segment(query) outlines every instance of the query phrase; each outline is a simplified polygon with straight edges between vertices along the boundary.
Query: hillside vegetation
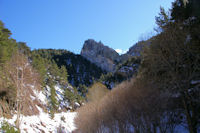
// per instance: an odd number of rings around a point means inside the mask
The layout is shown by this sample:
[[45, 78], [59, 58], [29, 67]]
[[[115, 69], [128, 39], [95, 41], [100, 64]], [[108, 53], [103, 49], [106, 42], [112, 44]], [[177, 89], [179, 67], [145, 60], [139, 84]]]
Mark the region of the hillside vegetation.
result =
[[[52, 120], [54, 118], [54, 114], [63, 111], [73, 110], [80, 106], [84, 100], [84, 97], [80, 94], [76, 88], [71, 85], [68, 81], [68, 72], [65, 66], [56, 64], [55, 60], [46, 57], [42, 57], [40, 54], [30, 50], [30, 49], [26, 44], [22, 42], [18, 42], [11, 38], [11, 33], [8, 29], [4, 27], [4, 25], [0, 20], [0, 118], [14, 119], [15, 117], [14, 123], [12, 123], [15, 128], [12, 128], [9, 130], [17, 128], [18, 129], [23, 128], [23, 124], [26, 125], [26, 122], [22, 124], [22, 118], [34, 115], [39, 115], [43, 111], [51, 116]], [[0, 126], [2, 123], [2, 119], [1, 119]], [[51, 55], [48, 52], [47, 55]]]
[[80, 108], [76, 120], [77, 128], [78, 126], [77, 132], [86, 133], [103, 133], [101, 132], [111, 133], [115, 132], [126, 133], [132, 132], [139, 133], [180, 133], [185, 132], [196, 133], [200, 132], [200, 70], [200, 10], [199, 1], [195, 0], [189, 0], [185, 3], [181, 0], [177, 0], [172, 3], [172, 9], [168, 12], [161, 8], [159, 16], [156, 17], [156, 22], [158, 26], [157, 30], [158, 34], [152, 38], [151, 43], [148, 47], [145, 47], [142, 53], [141, 62], [137, 76], [129, 81], [124, 82], [112, 90], [99, 101], [91, 102]]

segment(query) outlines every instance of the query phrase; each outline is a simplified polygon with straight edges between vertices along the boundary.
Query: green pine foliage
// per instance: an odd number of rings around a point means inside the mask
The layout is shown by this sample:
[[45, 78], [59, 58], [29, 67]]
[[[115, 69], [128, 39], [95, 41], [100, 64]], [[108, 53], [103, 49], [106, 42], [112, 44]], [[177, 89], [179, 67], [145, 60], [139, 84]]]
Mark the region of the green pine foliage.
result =
[[[0, 100], [5, 100], [6, 98], [5, 104], [8, 104], [10, 108], [12, 108], [15, 101], [16, 95], [16, 89], [12, 83], [10, 81], [7, 69], [6, 62], [8, 62], [11, 58], [14, 53], [17, 52], [17, 44], [15, 40], [10, 37], [11, 36], [11, 32], [6, 28], [5, 29], [4, 25], [2, 21], [0, 21], [0, 76]], [[0, 104], [0, 108], [1, 107], [3, 108], [3, 104], [2, 106]]]
[[68, 82], [68, 76], [69, 76], [66, 68], [63, 64], [60, 69], [60, 77], [62, 81], [67, 82]]
[[80, 104], [83, 104], [81, 103], [85, 102], [85, 98], [81, 95], [79, 93], [76, 88], [66, 88], [64, 92], [64, 99], [68, 101], [71, 105], [74, 110], [75, 106], [74, 108], [75, 102], [76, 102]]
[[73, 90], [66, 89], [64, 95], [65, 99], [67, 100], [71, 103], [75, 102], [76, 98], [76, 97], [72, 91]]
[[41, 78], [41, 82], [44, 87], [45, 83], [44, 83], [46, 78], [47, 70], [45, 62], [46, 64], [46, 60], [39, 55], [38, 54], [34, 54], [34, 52], [33, 52], [31, 57], [32, 61], [32, 65], [39, 73]]
[[25, 42], [18, 42], [17, 45], [19, 52], [22, 53], [22, 54], [28, 56], [26, 57], [31, 57], [31, 49], [27, 46]]
[[51, 105], [53, 109], [53, 110], [57, 110], [58, 108], [58, 102], [56, 98], [56, 92], [54, 87], [52, 86], [50, 86], [51, 90], [51, 94], [50, 97], [51, 101]]
[[17, 50], [17, 44], [15, 40], [10, 37], [11, 36], [11, 32], [8, 29], [4, 27], [4, 25], [2, 21], [0, 21], [0, 65], [1, 65], [11, 58], [12, 54]]
[[56, 96], [56, 91], [54, 87], [55, 85], [54, 81], [52, 80], [54, 79], [49, 78], [47, 82], [48, 86], [49, 84], [50, 90], [50, 97], [49, 101], [50, 99], [49, 104], [50, 113], [52, 118], [54, 117], [54, 113], [57, 111], [59, 103], [58, 102], [56, 98], [57, 94]]
[[88, 91], [87, 87], [88, 89], [88, 87], [84, 85], [80, 84], [77, 88], [77, 89], [80, 94], [80, 96], [85, 97], [86, 97], [86, 95]]
[[83, 98], [74, 87], [71, 91], [67, 88], [65, 87], [69, 85], [68, 80], [68, 72], [66, 64], [62, 65], [59, 65], [58, 62], [63, 59], [57, 58], [53, 59], [54, 54], [56, 54], [62, 56], [63, 53], [58, 50], [35, 50], [33, 51], [32, 52], [32, 63], [40, 72], [43, 76], [44, 85], [48, 85], [51, 89], [50, 101], [49, 106], [50, 104], [50, 113], [52, 114], [52, 118], [54, 113], [58, 108], [58, 106], [59, 104], [56, 98], [56, 94], [54, 86], [57, 84], [61, 85], [64, 91], [64, 94], [65, 100], [69, 101], [73, 108], [73, 106], [75, 102], [82, 103], [83, 99]]
[[59, 81], [57, 80], [61, 77], [59, 77], [60, 73], [60, 70], [58, 66], [55, 62], [56, 61], [52, 61], [49, 65], [48, 72], [49, 72], [51, 76], [53, 76], [56, 81]]
[[6, 122], [5, 121], [2, 123], [1, 130], [2, 128], [3, 132], [8, 133], [20, 133], [20, 131], [19, 130], [14, 128], [14, 127], [10, 125]]
[[[102, 69], [98, 67], [94, 64], [90, 62], [86, 59], [79, 55], [77, 55], [66, 50], [44, 49], [40, 49], [38, 50], [34, 50], [33, 53], [34, 53], [41, 56], [41, 57], [46, 59], [54, 64], [54, 61], [60, 69], [62, 69], [60, 75], [62, 77], [66, 80], [67, 79], [71, 85], [78, 87], [81, 84], [83, 84], [87, 86], [91, 85], [93, 82], [93, 76], [95, 80], [99, 79], [102, 73], [106, 73]], [[65, 66], [67, 74], [66, 72], [62, 73], [64, 69]], [[56, 66], [55, 68], [57, 69]], [[65, 74], [67, 75], [64, 75]]]

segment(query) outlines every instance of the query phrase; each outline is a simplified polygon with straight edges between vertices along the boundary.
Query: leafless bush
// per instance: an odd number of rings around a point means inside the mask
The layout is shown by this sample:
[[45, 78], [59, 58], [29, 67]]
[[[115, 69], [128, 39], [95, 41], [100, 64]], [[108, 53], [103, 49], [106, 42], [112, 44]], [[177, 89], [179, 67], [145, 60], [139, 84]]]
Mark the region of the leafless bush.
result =
[[97, 82], [93, 84], [88, 90], [87, 96], [87, 100], [91, 102], [92, 101], [98, 101], [108, 92], [109, 92], [108, 88], [106, 86], [99, 82]]
[[173, 127], [173, 123], [169, 121], [171, 117], [167, 112], [166, 108], [167, 106], [168, 96], [162, 95], [162, 98], [159, 91], [154, 89], [153, 85], [145, 84], [147, 83], [142, 83], [138, 80], [136, 82], [133, 78], [130, 82], [125, 82], [121, 84], [115, 88], [99, 101], [89, 103], [84, 106], [78, 110], [78, 116], [75, 121], [78, 128], [77, 132], [84, 133], [107, 133], [118, 132], [127, 133], [131, 132], [140, 133], [154, 133], [159, 129], [161, 133], [168, 132], [169, 126]]

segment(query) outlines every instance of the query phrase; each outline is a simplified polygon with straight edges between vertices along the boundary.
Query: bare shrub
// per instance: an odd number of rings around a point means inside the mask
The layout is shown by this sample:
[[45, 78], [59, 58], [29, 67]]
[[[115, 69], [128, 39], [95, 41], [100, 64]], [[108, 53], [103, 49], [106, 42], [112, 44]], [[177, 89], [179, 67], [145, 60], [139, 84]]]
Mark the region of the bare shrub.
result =
[[[8, 79], [10, 83], [16, 90], [15, 92], [16, 96], [16, 107], [19, 112], [25, 114], [25, 115], [29, 115], [34, 113], [38, 113], [38, 111], [34, 112], [33, 110], [38, 110], [36, 109], [32, 109], [34, 108], [34, 104], [32, 99], [30, 97], [31, 95], [34, 96], [33, 89], [38, 90], [36, 89], [40, 89], [39, 76], [39, 74], [33, 69], [28, 60], [24, 55], [20, 53], [17, 53], [13, 55], [10, 61], [5, 64], [5, 65], [7, 68], [5, 70], [7, 75], [9, 79]], [[30, 107], [31, 105], [31, 109]]]
[[99, 126], [99, 117], [97, 117], [98, 115], [98, 107], [97, 102], [93, 102], [89, 103], [85, 106], [82, 107], [78, 109], [78, 117], [76, 121], [77, 126], [78, 124], [78, 129], [79, 129], [81, 130], [77, 132], [81, 132], [80, 131], [84, 133], [85, 132], [92, 132], [90, 133], [96, 132], [96, 128], [97, 130]]
[[99, 82], [94, 83], [88, 90], [87, 97], [88, 102], [89, 101], [98, 101], [108, 92], [109, 92], [108, 88], [106, 86]]
[[[162, 133], [170, 131], [168, 129], [170, 125], [174, 129], [173, 123], [169, 121], [171, 117], [167, 113], [166, 107], [170, 107], [167, 105], [169, 97], [165, 94], [161, 95], [160, 92], [154, 89], [154, 86], [146, 83], [141, 83], [141, 81], [137, 79], [132, 79], [130, 82], [126, 81], [115, 88], [104, 97], [98, 101], [91, 102], [82, 107], [78, 111], [78, 116], [75, 121], [78, 129], [77, 132], [84, 133], [98, 133], [96, 132], [103, 133], [111, 133], [116, 132], [125, 133], [129, 133], [133, 132], [138, 133], [152, 133], [158, 130]], [[165, 128], [161, 127], [165, 126]]]
[[[0, 88], [0, 97], [1, 103], [0, 107], [1, 111], [1, 115], [4, 115], [11, 114], [12, 110], [17, 111], [17, 115], [16, 126], [19, 127], [20, 123], [20, 116], [21, 114], [28, 115], [38, 114], [39, 112], [36, 106], [36, 103], [40, 103], [37, 100], [33, 90], [37, 90], [41, 89], [41, 86], [39, 80], [39, 75], [32, 67], [27, 57], [19, 52], [15, 52], [17, 53], [14, 53], [10, 60], [9, 60], [2, 65], [1, 69], [2, 69], [1, 73], [2, 75], [0, 78], [0, 85], [2, 85]], [[32, 98], [35, 97], [35, 99]]]
[[[79, 131], [84, 133], [87, 132], [114, 132], [120, 129], [118, 128], [121, 127], [120, 130], [125, 128], [123, 122], [124, 124], [126, 120], [122, 117], [125, 117], [122, 115], [126, 114], [126, 109], [129, 103], [129, 101], [125, 100], [126, 98], [125, 94], [127, 90], [128, 89], [124, 88], [124, 85], [120, 85], [120, 87], [115, 89], [107, 94], [102, 100], [101, 98], [101, 100], [89, 103], [78, 110], [78, 116], [76, 122], [77, 123]], [[120, 91], [123, 90], [125, 91]]]

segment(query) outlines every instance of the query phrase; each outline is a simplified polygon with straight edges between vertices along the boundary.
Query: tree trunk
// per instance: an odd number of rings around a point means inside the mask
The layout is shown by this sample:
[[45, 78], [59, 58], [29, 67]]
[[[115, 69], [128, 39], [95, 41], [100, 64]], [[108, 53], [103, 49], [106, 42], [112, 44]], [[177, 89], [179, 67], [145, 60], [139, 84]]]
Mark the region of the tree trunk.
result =
[[[187, 97], [186, 99], [185, 94], [182, 98], [183, 104], [185, 110], [187, 121], [188, 126], [189, 130], [190, 133], [197, 133], [197, 131], [196, 124], [194, 123], [196, 123], [194, 118], [192, 117], [196, 117], [191, 115], [195, 115], [190, 113], [190, 108], [187, 102]], [[192, 113], [194, 113], [193, 111]]]
[[157, 133], [157, 127], [155, 123], [153, 125], [153, 133]]
[[0, 107], [0, 117], [3, 117], [3, 110], [1, 104]]

